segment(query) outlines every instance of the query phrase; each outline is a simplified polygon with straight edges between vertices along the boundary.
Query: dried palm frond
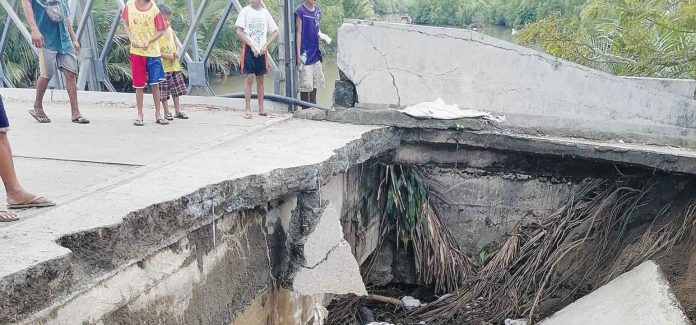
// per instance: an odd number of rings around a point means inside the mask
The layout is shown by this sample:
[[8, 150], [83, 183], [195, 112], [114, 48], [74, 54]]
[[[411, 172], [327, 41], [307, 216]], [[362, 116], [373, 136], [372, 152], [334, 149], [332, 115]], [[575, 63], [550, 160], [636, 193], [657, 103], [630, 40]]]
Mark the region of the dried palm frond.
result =
[[[388, 166], [380, 187], [380, 194], [396, 200], [384, 204], [395, 208], [383, 214], [383, 234], [398, 228], [401, 234], [409, 230], [401, 239], [413, 245], [417, 269], [421, 280], [441, 290], [454, 287], [458, 289], [434, 302], [405, 314], [430, 324], [442, 324], [453, 321], [460, 322], [474, 314], [494, 323], [498, 323], [507, 317], [525, 315], [533, 320], [539, 318], [539, 303], [551, 297], [560, 297], [562, 301], [569, 301], [590, 286], [598, 287], [676, 244], [696, 228], [696, 199], [673, 212], [670, 204], [655, 214], [651, 225], [638, 229], [635, 224], [644, 224], [645, 210], [637, 211], [651, 203], [647, 195], [654, 190], [655, 182], [624, 178], [613, 182], [601, 180], [586, 180], [575, 186], [566, 203], [553, 213], [537, 220], [523, 220], [512, 233], [504, 238], [483, 261], [479, 270], [459, 248], [426, 195], [417, 207], [415, 218], [411, 219], [408, 210], [412, 210], [407, 182], [409, 177], [399, 176], [417, 169], [405, 171], [403, 167]], [[407, 222], [400, 220], [405, 214]], [[401, 193], [389, 193], [390, 189]]]
[[442, 221], [438, 213], [434, 210], [429, 201], [425, 201], [422, 209], [426, 222], [420, 223], [415, 227], [412, 235], [416, 269], [421, 281], [426, 284], [433, 284], [436, 292], [450, 292], [458, 289], [459, 285], [475, 274], [475, 266], [469, 257], [461, 251], [454, 237]]
[[[526, 314], [533, 319], [540, 302], [556, 291], [569, 275], [577, 273], [588, 264], [597, 267], [611, 257], [612, 248], [625, 232], [627, 223], [650, 189], [650, 185], [637, 189], [623, 186], [618, 182], [614, 184], [595, 180], [584, 182], [577, 187], [566, 204], [543, 220], [518, 226], [514, 233], [507, 238], [487, 262], [476, 278], [450, 298], [439, 303], [429, 305], [414, 312], [423, 319], [436, 324], [440, 324], [452, 319], [473, 300], [482, 298], [488, 303], [483, 308], [492, 321], [498, 321], [510, 315]], [[591, 242], [595, 247], [594, 254], [583, 255], [582, 247]]]

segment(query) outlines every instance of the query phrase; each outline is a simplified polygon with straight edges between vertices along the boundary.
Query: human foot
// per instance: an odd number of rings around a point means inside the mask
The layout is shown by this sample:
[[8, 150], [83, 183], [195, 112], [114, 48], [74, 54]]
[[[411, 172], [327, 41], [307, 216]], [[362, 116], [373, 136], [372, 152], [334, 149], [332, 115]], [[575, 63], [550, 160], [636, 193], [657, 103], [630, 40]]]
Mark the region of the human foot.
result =
[[90, 122], [90, 121], [82, 116], [77, 116], [79, 117], [73, 117], [72, 120], [73, 123], [82, 124], [89, 124]]
[[48, 207], [55, 206], [55, 203], [48, 199], [44, 197], [35, 195], [27, 192], [21, 191], [22, 192], [12, 193], [8, 192], [7, 203], [8, 203], [7, 207], [11, 209], [38, 208]]
[[29, 114], [40, 123], [49, 123], [52, 121], [47, 116], [43, 110], [44, 109], [37, 108], [32, 109], [34, 110], [29, 110]]
[[9, 222], [18, 221], [19, 219], [16, 214], [16, 213], [13, 212], [8, 210], [8, 208], [4, 205], [0, 205], [0, 222]]

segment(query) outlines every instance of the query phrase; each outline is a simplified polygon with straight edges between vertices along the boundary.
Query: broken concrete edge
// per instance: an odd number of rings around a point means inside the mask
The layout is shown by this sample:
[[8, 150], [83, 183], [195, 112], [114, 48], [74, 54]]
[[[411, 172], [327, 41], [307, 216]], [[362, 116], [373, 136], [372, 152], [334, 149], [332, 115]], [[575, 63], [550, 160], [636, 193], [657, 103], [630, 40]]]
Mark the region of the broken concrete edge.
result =
[[[188, 233], [211, 223], [209, 215], [191, 215], [190, 210], [194, 205], [201, 206], [193, 210], [207, 210], [213, 201], [219, 211], [241, 211], [267, 205], [269, 201], [281, 198], [289, 194], [316, 190], [318, 183], [327, 182], [330, 176], [346, 171], [352, 166], [365, 162], [393, 150], [399, 145], [401, 134], [396, 130], [384, 128], [366, 132], [358, 139], [335, 151], [334, 155], [320, 163], [299, 167], [274, 170], [262, 175], [254, 175], [210, 185], [173, 201], [157, 203], [146, 208], [131, 212], [120, 222], [114, 225], [61, 236], [55, 241], [72, 246], [73, 250], [63, 248], [51, 258], [45, 261], [35, 261], [20, 271], [0, 275], [0, 291], [9, 308], [0, 309], [0, 322], [23, 319], [34, 313], [50, 307], [59, 302], [75, 288], [86, 288], [95, 280], [92, 276], [78, 280], [71, 264], [76, 263], [98, 276], [135, 263], [180, 240]], [[165, 220], [164, 224], [146, 229], [140, 226], [147, 220], [156, 220], [164, 210], [171, 220]], [[27, 296], [40, 298], [30, 304], [24, 302]], [[224, 193], [229, 200], [212, 200]], [[131, 238], [129, 242], [122, 242], [122, 238]], [[177, 214], [189, 218], [174, 218]], [[95, 249], [97, 244], [104, 245], [99, 249]], [[36, 286], [44, 282], [45, 286]]]
[[592, 324], [599, 325], [632, 324], [640, 325], [655, 324], [663, 324], [684, 325], [691, 324], [671, 289], [670, 285], [660, 267], [654, 262], [649, 260], [643, 263], [583, 297], [539, 323], [541, 325], [571, 325]]
[[329, 203], [328, 201], [321, 199], [318, 187], [315, 190], [298, 194], [297, 199], [297, 206], [292, 212], [286, 233], [285, 248], [288, 252], [283, 257], [280, 273], [281, 286], [291, 288], [293, 279], [298, 270], [302, 268], [307, 263], [305, 253], [305, 244], [309, 234], [313, 233], [320, 221], [322, 215]]
[[404, 133], [403, 143], [408, 144], [444, 144], [450, 147], [439, 149], [447, 151], [462, 147], [482, 148], [505, 151], [512, 151], [536, 154], [582, 158], [650, 168], [663, 171], [690, 174], [696, 174], [696, 152], [677, 149], [667, 147], [606, 143], [577, 139], [526, 136], [528, 135], [502, 135], [497, 133], [424, 130], [408, 131]]
[[602, 122], [586, 120], [570, 120], [551, 117], [512, 115], [502, 122], [496, 122], [485, 119], [464, 119], [448, 120], [418, 119], [399, 112], [395, 109], [373, 109], [337, 108], [333, 111], [325, 112], [313, 109], [302, 110], [295, 113], [294, 118], [362, 125], [377, 125], [408, 129], [454, 130], [464, 132], [484, 132], [497, 133], [501, 135], [512, 135], [595, 140], [611, 143], [627, 143], [643, 145], [665, 146], [696, 149], [696, 129], [680, 128], [669, 126], [642, 125]]
[[367, 295], [367, 290], [360, 273], [360, 268], [349, 243], [345, 240], [339, 209], [332, 201], [323, 201], [318, 192], [304, 196], [298, 201], [299, 213], [292, 213], [291, 230], [288, 235], [287, 245], [294, 248], [290, 251], [298, 251], [294, 256], [300, 256], [294, 261], [290, 261], [286, 285], [292, 288], [294, 292], [306, 296], [329, 293], [334, 294], [354, 294], [362, 296]]
[[[188, 234], [181, 240], [133, 264], [123, 267], [98, 277], [90, 286], [72, 293], [62, 301], [49, 308], [33, 314], [22, 322], [28, 324], [44, 324], [48, 323], [65, 324], [91, 323], [103, 324], [149, 324], [148, 314], [157, 313], [157, 318], [166, 323], [171, 323], [172, 318], [167, 309], [174, 314], [196, 319], [202, 308], [209, 308], [205, 315], [227, 315], [243, 309], [265, 288], [270, 285], [272, 276], [266, 251], [251, 249], [255, 247], [264, 246], [268, 249], [268, 242], [263, 225], [263, 210], [226, 214], [216, 221], [216, 226], [208, 225]], [[206, 291], [200, 287], [215, 288], [229, 294], [230, 286], [221, 286], [219, 280], [233, 278], [241, 274], [245, 274], [245, 281], [230, 284], [232, 288], [239, 288], [238, 298], [222, 307], [202, 306], [199, 299], [191, 298], [196, 290]], [[190, 290], [190, 294], [184, 294], [180, 309], [176, 304], [152, 311], [150, 303], [167, 298], [167, 288], [173, 287], [183, 291]], [[227, 238], [216, 245], [210, 245], [211, 229], [221, 238]], [[229, 264], [243, 260], [245, 267], [230, 269]], [[252, 245], [235, 245], [242, 237]]]
[[[121, 105], [136, 106], [135, 93], [121, 93], [117, 92], [111, 93], [88, 91], [78, 91], [78, 100], [80, 104]], [[181, 104], [185, 106], [201, 106], [212, 108], [227, 110], [244, 110], [244, 99], [236, 99], [212, 96], [194, 96], [188, 95], [181, 97]], [[3, 98], [22, 102], [33, 101], [36, 93], [36, 89], [8, 88], [3, 88], [0, 92]], [[69, 102], [67, 91], [59, 89], [49, 89], [46, 94], [44, 99], [46, 102], [65, 103]], [[269, 101], [264, 102], [268, 109], [279, 112], [288, 112], [287, 105]], [[144, 94], [144, 106], [151, 107], [153, 102], [151, 94]], [[253, 109], [257, 107], [257, 101], [252, 102]]]

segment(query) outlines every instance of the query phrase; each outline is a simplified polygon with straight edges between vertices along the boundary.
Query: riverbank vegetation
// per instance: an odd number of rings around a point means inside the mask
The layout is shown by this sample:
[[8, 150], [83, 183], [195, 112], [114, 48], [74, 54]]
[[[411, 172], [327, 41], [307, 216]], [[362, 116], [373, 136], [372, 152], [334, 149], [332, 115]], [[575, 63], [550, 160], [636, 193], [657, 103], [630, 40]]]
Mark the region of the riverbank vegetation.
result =
[[480, 24], [491, 24], [520, 29], [516, 36], [517, 42], [526, 46], [537, 47], [552, 55], [618, 75], [673, 78], [694, 78], [696, 71], [696, 2], [692, 0], [474, 0], [470, 1], [450, 0], [433, 1], [415, 0], [408, 8], [414, 23], [463, 27]]

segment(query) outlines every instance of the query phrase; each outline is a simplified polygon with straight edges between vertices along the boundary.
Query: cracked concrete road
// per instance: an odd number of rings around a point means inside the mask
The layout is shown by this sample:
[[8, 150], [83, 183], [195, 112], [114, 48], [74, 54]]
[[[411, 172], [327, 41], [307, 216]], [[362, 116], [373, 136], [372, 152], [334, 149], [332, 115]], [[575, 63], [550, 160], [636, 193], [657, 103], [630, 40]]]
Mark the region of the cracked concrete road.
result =
[[[47, 114], [53, 119], [51, 124], [39, 124], [26, 112], [31, 106], [30, 102], [5, 99], [5, 103], [11, 126], [9, 138], [19, 179], [26, 189], [62, 203], [88, 193], [105, 182], [131, 178], [147, 167], [174, 161], [184, 155], [191, 154], [232, 137], [238, 137], [249, 131], [287, 120], [291, 116], [282, 114], [272, 119], [255, 116], [250, 120], [242, 119], [242, 111], [199, 108], [186, 110], [192, 119], [174, 121], [168, 126], [154, 124], [154, 111], [146, 109], [146, 126], [137, 128], [131, 124], [135, 114], [135, 108], [125, 104], [83, 104], [81, 108], [84, 115], [93, 122], [88, 125], [71, 124], [69, 104], [65, 103], [52, 103], [46, 105]], [[41, 212], [37, 210], [22, 211], [21, 216], [29, 216]], [[3, 187], [0, 199], [4, 202], [6, 198]], [[1, 228], [9, 224], [0, 224]]]

